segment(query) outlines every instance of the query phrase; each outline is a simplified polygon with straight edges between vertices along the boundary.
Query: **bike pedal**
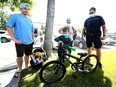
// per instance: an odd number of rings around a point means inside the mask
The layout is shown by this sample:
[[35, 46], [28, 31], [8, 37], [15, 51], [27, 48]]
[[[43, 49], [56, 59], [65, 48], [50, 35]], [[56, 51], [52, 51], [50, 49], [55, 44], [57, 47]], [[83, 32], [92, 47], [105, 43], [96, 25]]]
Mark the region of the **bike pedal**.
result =
[[83, 70], [80, 72], [85, 73], [89, 73], [91, 71], [87, 70]]

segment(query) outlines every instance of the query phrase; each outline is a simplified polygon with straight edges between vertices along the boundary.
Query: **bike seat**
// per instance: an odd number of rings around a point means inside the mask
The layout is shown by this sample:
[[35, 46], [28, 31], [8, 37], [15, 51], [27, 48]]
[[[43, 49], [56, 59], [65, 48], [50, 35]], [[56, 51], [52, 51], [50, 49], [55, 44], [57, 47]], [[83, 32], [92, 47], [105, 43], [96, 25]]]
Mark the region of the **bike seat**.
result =
[[82, 57], [87, 56], [87, 53], [76, 53]]

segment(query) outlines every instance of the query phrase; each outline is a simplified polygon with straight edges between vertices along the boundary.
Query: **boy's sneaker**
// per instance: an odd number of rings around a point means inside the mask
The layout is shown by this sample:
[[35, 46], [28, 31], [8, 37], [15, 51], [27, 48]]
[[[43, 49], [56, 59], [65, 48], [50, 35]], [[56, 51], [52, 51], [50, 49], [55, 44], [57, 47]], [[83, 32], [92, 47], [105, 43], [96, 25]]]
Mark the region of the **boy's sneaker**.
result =
[[98, 65], [100, 69], [101, 67], [102, 71], [104, 68], [102, 64], [100, 63]]

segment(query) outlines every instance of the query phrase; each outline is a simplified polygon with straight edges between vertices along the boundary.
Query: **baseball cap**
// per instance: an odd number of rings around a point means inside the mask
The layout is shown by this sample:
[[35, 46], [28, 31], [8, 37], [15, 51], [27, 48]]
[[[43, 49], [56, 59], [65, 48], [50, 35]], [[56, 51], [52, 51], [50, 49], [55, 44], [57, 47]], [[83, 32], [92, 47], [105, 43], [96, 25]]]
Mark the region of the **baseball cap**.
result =
[[21, 3], [20, 5], [20, 9], [25, 8], [29, 9], [29, 5], [26, 3]]

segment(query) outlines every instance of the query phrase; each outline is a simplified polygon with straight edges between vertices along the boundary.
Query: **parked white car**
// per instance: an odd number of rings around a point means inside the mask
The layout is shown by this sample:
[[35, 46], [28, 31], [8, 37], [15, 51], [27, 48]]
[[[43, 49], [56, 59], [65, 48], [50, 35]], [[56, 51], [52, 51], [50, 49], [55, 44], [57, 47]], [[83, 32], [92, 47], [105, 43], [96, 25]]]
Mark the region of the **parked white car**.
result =
[[11, 37], [10, 36], [6, 30], [0, 30], [0, 37], [1, 43], [11, 42], [9, 41], [11, 41]]
[[112, 45], [116, 44], [116, 40], [115, 40], [111, 38], [107, 37], [106, 39], [102, 41], [102, 44], [105, 45]]

